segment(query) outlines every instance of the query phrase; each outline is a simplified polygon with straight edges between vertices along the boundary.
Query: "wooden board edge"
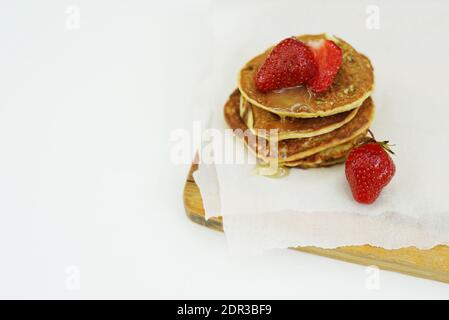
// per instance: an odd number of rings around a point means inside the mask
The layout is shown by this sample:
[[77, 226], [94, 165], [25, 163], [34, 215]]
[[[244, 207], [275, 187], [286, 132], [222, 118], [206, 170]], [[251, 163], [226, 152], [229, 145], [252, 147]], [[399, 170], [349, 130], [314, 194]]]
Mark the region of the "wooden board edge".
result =
[[[426, 279], [449, 283], [449, 247], [441, 245], [428, 250], [422, 250], [412, 247], [393, 250], [389, 250], [364, 244], [363, 246], [353, 246], [341, 247], [334, 249], [326, 249], [315, 247], [296, 247], [291, 249], [298, 251], [366, 266], [376, 266], [381, 269], [400, 273]], [[192, 174], [197, 169], [197, 165], [193, 164], [189, 172], [184, 188], [183, 194], [185, 211], [189, 219], [195, 223], [202, 225], [214, 230], [223, 232], [223, 226], [221, 217], [206, 220], [204, 216], [204, 210], [201, 195], [199, 189], [194, 180]]]

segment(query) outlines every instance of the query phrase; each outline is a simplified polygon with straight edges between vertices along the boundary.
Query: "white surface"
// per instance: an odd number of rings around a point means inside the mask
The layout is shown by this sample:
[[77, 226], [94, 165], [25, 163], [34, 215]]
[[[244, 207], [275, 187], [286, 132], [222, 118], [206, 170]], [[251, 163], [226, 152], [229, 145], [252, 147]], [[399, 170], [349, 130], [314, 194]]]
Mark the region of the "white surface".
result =
[[[0, 151], [0, 251], [2, 255], [0, 267], [0, 297], [28, 297], [89, 298], [102, 297], [155, 298], [449, 298], [448, 285], [385, 272], [380, 272], [380, 290], [369, 290], [365, 285], [368, 275], [363, 267], [287, 250], [277, 250], [257, 258], [237, 258], [229, 255], [223, 235], [191, 223], [185, 216], [182, 201], [182, 190], [188, 165], [174, 166], [169, 161], [169, 133], [176, 128], [191, 128], [191, 121], [201, 116], [201, 108], [186, 108], [186, 102], [197, 89], [203, 67], [212, 62], [202, 46], [211, 41], [207, 3], [200, 1], [171, 2], [91, 0], [67, 1], [2, 1], [0, 5]], [[253, 30], [261, 37], [274, 21], [282, 25], [282, 36], [307, 31], [298, 21], [281, 20], [284, 9], [281, 5], [266, 22]], [[348, 29], [365, 19], [364, 6], [360, 5], [348, 11], [348, 17], [332, 30], [344, 37]], [[72, 31], [65, 28], [65, 10], [69, 4], [79, 5], [81, 12], [80, 30]], [[405, 23], [385, 10], [385, 24]], [[409, 18], [412, 29], [428, 22]], [[72, 283], [78, 269], [80, 276], [79, 289]], [[232, 88], [235, 79], [226, 78], [223, 85]], [[322, 7], [320, 14], [332, 14], [332, 8]], [[272, 38], [263, 40], [264, 45], [272, 42]], [[304, 7], [295, 1], [298, 11]], [[319, 29], [318, 19], [312, 31]], [[409, 9], [404, 1], [403, 12]], [[177, 88], [169, 94], [168, 88]]]

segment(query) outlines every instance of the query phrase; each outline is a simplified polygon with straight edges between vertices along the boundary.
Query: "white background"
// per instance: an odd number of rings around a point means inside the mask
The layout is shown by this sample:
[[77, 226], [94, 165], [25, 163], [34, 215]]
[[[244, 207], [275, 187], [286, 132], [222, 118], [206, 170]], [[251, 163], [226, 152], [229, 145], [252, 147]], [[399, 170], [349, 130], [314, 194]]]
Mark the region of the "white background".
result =
[[[288, 250], [277, 250], [258, 257], [235, 257], [228, 254], [224, 235], [191, 223], [185, 216], [182, 200], [182, 190], [189, 165], [173, 165], [170, 161], [170, 133], [177, 128], [191, 129], [192, 121], [202, 118], [202, 106], [191, 104], [200, 94], [199, 84], [204, 83], [204, 72], [213, 65], [214, 34], [211, 30], [210, 4], [206, 1], [69, 0], [15, 1], [0, 0], [0, 294], [3, 298], [325, 298], [449, 298], [449, 285], [381, 271], [379, 290], [373, 290], [365, 285], [369, 275], [363, 267]], [[279, 27], [277, 38], [308, 32], [329, 31], [345, 38], [356, 23], [364, 24], [366, 4], [379, 5], [381, 15], [384, 2], [345, 1], [340, 25], [328, 26], [325, 18], [336, 11], [327, 1], [318, 1], [308, 14], [318, 17], [310, 30], [299, 21], [281, 18], [286, 10], [291, 13], [306, 8], [306, 3], [283, 1], [273, 13], [254, 28], [255, 41], [260, 47], [251, 47], [250, 39], [240, 39], [239, 34], [224, 40], [232, 46], [245, 40], [249, 46], [242, 49], [242, 64], [249, 54], [276, 40], [263, 38], [264, 32]], [[397, 18], [385, 10], [385, 23], [392, 25], [409, 23], [417, 30], [422, 22], [418, 14], [405, 21], [404, 14]], [[420, 8], [405, 1], [396, 1], [397, 12], [419, 12]], [[73, 10], [80, 10], [79, 30], [66, 22]], [[435, 15], [443, 15], [442, 1], [426, 1], [427, 8], [435, 7]], [[225, 74], [223, 84], [226, 92], [232, 89], [234, 79]], [[261, 2], [245, 1], [244, 10], [256, 10]], [[371, 38], [348, 40], [362, 46], [377, 36], [371, 32]], [[229, 24], [236, 24], [246, 14], [229, 15]], [[236, 74], [236, 66], [230, 66], [229, 74]]]

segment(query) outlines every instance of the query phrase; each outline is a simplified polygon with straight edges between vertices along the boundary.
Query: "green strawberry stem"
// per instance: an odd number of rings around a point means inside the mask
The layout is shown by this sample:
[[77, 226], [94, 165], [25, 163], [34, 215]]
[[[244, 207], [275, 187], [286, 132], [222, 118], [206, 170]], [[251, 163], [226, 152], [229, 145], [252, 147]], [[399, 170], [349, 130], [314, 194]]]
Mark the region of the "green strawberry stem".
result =
[[373, 133], [369, 128], [368, 130], [369, 134], [371, 137], [370, 142], [375, 142], [382, 146], [383, 149], [393, 155], [395, 155], [395, 154], [391, 148], [391, 147], [396, 145], [392, 144], [389, 144], [389, 141], [377, 141]]

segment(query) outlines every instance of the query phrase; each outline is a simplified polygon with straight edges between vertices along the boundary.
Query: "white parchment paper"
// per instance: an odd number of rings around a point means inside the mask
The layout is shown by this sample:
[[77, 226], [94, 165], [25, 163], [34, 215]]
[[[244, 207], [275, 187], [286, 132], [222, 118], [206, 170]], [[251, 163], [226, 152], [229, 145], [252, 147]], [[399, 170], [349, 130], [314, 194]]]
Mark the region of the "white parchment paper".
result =
[[[239, 68], [250, 58], [281, 39], [294, 34], [327, 32], [342, 37], [371, 59], [375, 68], [376, 84], [374, 99], [377, 109], [373, 130], [379, 140], [388, 139], [395, 144], [397, 174], [375, 204], [368, 206], [358, 204], [353, 200], [345, 178], [343, 166], [322, 169], [302, 170], [291, 170], [290, 175], [281, 179], [273, 179], [253, 174], [254, 164], [233, 164], [201, 165], [194, 177], [200, 188], [208, 217], [222, 214], [227, 238], [232, 250], [258, 252], [268, 249], [302, 245], [312, 245], [329, 248], [347, 245], [369, 244], [389, 248], [412, 246], [428, 248], [438, 244], [449, 244], [449, 89], [449, 44], [446, 40], [449, 27], [449, 3], [442, 1], [420, 2], [416, 1], [378, 2], [348, 1], [344, 4], [325, 1], [313, 4], [301, 1], [255, 2], [245, 1], [218, 5], [211, 8], [211, 23], [214, 36], [213, 54], [214, 63], [209, 90], [203, 94], [221, 98], [211, 108], [215, 128], [223, 129], [222, 105], [231, 91]], [[374, 28], [369, 24], [372, 12], [378, 12], [378, 23]]]

